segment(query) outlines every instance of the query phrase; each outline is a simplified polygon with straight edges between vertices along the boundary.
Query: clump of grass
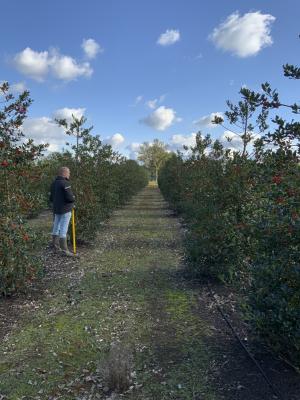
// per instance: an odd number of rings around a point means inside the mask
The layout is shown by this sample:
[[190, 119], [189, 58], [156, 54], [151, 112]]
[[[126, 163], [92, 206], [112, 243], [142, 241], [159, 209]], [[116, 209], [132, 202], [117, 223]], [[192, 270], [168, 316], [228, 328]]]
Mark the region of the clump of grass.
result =
[[113, 343], [111, 347], [107, 358], [101, 363], [100, 368], [103, 375], [104, 382], [109, 390], [119, 393], [123, 393], [127, 391], [132, 384], [133, 368], [133, 356], [132, 351], [129, 346], [118, 342], [119, 343]]

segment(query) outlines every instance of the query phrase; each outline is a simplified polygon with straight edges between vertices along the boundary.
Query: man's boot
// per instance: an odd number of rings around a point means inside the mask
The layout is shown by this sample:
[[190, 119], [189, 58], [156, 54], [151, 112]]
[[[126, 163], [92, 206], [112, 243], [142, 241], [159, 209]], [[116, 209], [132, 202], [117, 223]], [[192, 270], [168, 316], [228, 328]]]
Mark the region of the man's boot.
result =
[[63, 254], [69, 257], [77, 257], [77, 255], [69, 251], [67, 243], [67, 238], [59, 238], [60, 248], [62, 250]]
[[60, 250], [59, 236], [57, 235], [52, 235], [52, 247], [55, 252], [59, 252]]

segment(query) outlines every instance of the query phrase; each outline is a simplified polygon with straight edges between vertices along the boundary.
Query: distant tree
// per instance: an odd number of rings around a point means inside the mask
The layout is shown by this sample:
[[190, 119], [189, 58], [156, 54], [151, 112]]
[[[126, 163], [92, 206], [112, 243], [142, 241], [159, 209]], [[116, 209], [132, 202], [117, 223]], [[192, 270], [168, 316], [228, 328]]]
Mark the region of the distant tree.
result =
[[[242, 99], [237, 104], [233, 104], [229, 99], [227, 102], [228, 110], [224, 113], [226, 118], [231, 126], [229, 127], [224, 124], [224, 119], [217, 115], [211, 123], [219, 125], [225, 129], [234, 133], [242, 139], [242, 149], [241, 154], [243, 158], [248, 158], [247, 148], [248, 144], [254, 141], [255, 137], [255, 131], [260, 133], [266, 130], [268, 126], [266, 122], [268, 115], [268, 108], [263, 108], [259, 113], [258, 110], [262, 102], [260, 94], [243, 87], [240, 91]], [[234, 125], [235, 130], [231, 129]], [[232, 139], [228, 139], [229, 143]]]
[[140, 147], [138, 155], [138, 160], [141, 161], [150, 172], [151, 176], [155, 176], [156, 183], [158, 178], [158, 173], [160, 169], [168, 158], [170, 157], [170, 153], [168, 151], [168, 146], [164, 143], [158, 140], [159, 139], [154, 139], [153, 143], [144, 142]]
[[79, 167], [80, 139], [85, 139], [83, 138], [89, 137], [90, 139], [90, 135], [89, 135], [93, 128], [93, 126], [86, 128], [84, 126], [87, 120], [83, 115], [81, 118], [76, 118], [72, 113], [72, 121], [68, 123], [67, 119], [55, 119], [55, 122], [60, 126], [64, 128], [66, 134], [76, 137], [76, 145], [73, 145], [72, 148], [75, 153], [76, 165], [76, 176], [78, 176]]

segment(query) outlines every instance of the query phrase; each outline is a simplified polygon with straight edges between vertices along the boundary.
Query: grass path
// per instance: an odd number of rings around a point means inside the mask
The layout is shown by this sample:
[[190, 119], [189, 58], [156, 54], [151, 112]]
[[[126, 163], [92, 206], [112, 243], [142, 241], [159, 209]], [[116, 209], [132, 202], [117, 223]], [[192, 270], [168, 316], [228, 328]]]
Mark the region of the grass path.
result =
[[111, 393], [114, 385], [126, 386], [126, 382], [118, 382], [118, 374], [126, 376], [128, 369], [130, 376], [130, 389], [124, 396], [129, 399], [196, 399], [203, 395], [206, 400], [215, 399], [213, 391], [208, 383], [207, 373], [210, 357], [202, 339], [210, 335], [210, 328], [197, 317], [197, 299], [193, 292], [178, 286], [176, 275], [182, 258], [180, 227], [177, 219], [172, 218], [157, 188], [148, 186], [125, 207], [115, 212], [109, 223], [99, 235], [93, 248], [74, 267], [80, 279], [70, 284], [70, 274], [60, 274], [28, 311], [22, 310], [18, 322], [5, 337], [1, 345], [0, 378], [0, 394], [8, 399], [89, 399], [116, 398]]
[[[199, 292], [183, 283], [179, 273], [183, 259], [182, 239], [178, 220], [172, 216], [158, 189], [149, 185], [125, 207], [116, 211], [108, 223], [97, 236], [94, 247], [85, 253], [79, 261], [64, 263], [56, 256], [57, 274], [45, 276], [43, 290], [28, 306], [21, 306], [17, 322], [10, 327], [0, 346], [0, 399], [80, 400], [107, 399], [156, 400], [170, 399], [193, 400], [218, 400], [229, 397], [218, 394], [210, 376], [217, 371], [216, 359], [220, 358], [220, 348], [212, 345], [216, 329], [209, 318], [200, 318], [201, 311], [198, 299]], [[123, 394], [116, 394], [118, 386]]]

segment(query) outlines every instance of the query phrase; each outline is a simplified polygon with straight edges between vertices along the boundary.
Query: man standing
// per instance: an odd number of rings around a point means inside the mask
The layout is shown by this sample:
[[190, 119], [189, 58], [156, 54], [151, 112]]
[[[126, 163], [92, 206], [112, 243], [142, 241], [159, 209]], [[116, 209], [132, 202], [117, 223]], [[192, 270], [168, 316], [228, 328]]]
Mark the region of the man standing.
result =
[[50, 201], [53, 205], [54, 220], [52, 233], [53, 245], [54, 249], [58, 251], [61, 250], [67, 256], [73, 257], [76, 255], [69, 251], [67, 244], [67, 233], [69, 224], [71, 217], [71, 213], [74, 206], [75, 197], [72, 192], [71, 187], [69, 180], [70, 176], [70, 171], [68, 167], [61, 167], [58, 172], [58, 175], [51, 185], [50, 192]]

